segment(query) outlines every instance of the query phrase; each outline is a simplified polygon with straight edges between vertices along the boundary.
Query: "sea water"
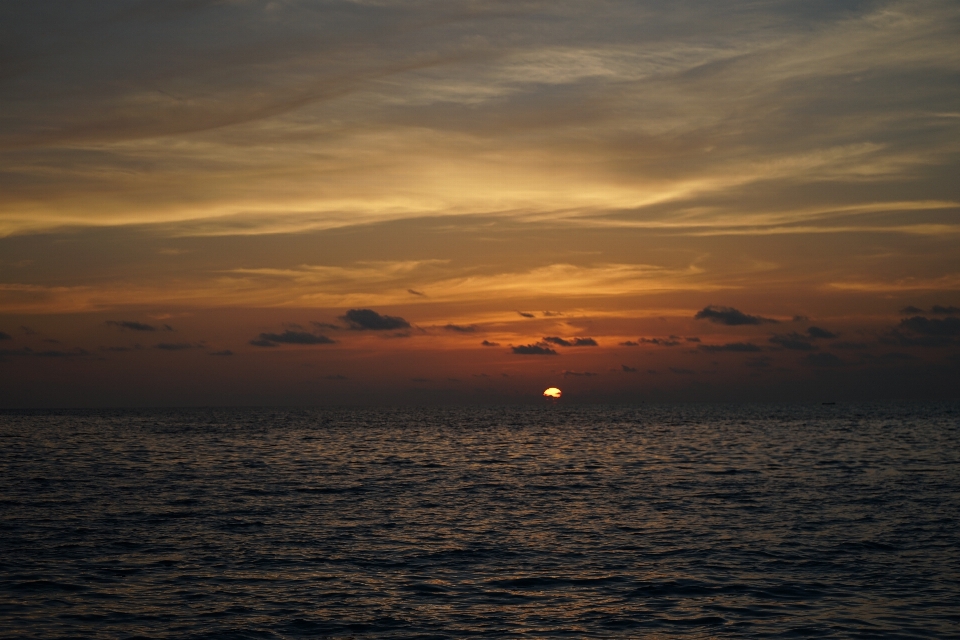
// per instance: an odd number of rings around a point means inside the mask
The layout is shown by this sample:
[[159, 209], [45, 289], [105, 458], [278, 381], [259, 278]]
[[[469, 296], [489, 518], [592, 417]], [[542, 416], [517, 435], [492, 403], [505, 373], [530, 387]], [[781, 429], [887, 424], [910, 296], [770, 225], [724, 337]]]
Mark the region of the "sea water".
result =
[[0, 413], [0, 636], [7, 638], [185, 638], [738, 637], [959, 637], [960, 626], [960, 404], [813, 406], [539, 407], [335, 410], [178, 410]]

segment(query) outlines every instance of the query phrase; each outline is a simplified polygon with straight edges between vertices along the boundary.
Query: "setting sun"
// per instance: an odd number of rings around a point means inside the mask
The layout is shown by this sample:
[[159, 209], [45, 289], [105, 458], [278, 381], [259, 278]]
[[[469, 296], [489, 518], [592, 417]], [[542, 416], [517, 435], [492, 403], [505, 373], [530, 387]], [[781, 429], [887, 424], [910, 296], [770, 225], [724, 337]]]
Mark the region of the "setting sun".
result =
[[560, 398], [563, 392], [558, 388], [554, 387], [550, 387], [543, 392], [543, 396], [546, 397], [556, 399]]

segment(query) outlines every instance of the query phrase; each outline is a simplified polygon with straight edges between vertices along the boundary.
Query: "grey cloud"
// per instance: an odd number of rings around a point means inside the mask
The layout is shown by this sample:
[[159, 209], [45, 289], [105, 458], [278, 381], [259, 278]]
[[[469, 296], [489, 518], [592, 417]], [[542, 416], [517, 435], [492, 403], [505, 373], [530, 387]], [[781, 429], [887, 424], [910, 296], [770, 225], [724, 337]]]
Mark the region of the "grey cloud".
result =
[[835, 338], [838, 336], [834, 333], [819, 327], [812, 326], [807, 329], [807, 333], [811, 338], [818, 339], [830, 339]]
[[911, 305], [900, 309], [900, 313], [904, 315], [913, 315], [923, 313], [923, 309]]
[[105, 324], [118, 327], [122, 329], [127, 329], [137, 331], [157, 331], [154, 326], [135, 321], [125, 320], [117, 321], [109, 320]]
[[218, 351], [210, 352], [209, 355], [214, 356], [233, 356], [234, 354], [235, 353], [230, 350], [220, 350], [222, 351]]
[[764, 323], [776, 323], [777, 321], [772, 319], [756, 316], [748, 315], [734, 308], [715, 305], [710, 305], [695, 314], [694, 319], [705, 319], [718, 324], [722, 324], [730, 326], [747, 325], [758, 325]]
[[598, 343], [592, 338], [574, 338], [569, 340], [554, 336], [542, 338], [544, 342], [566, 347], [593, 346], [598, 346]]
[[188, 343], [159, 343], [155, 345], [154, 344], [154, 348], [162, 350], [171, 351], [187, 350], [188, 349], [196, 348], [199, 346], [194, 344]]
[[677, 346], [681, 344], [678, 339], [647, 338], [640, 338], [640, 342], [642, 343], [668, 347]]
[[921, 316], [915, 316], [901, 321], [899, 327], [924, 336], [932, 336], [951, 337], [960, 335], [960, 318], [949, 317], [942, 319], [931, 319]]
[[525, 355], [547, 355], [554, 356], [558, 355], [556, 351], [546, 346], [538, 344], [531, 344], [529, 345], [512, 346], [511, 349], [514, 354]]
[[812, 351], [818, 348], [809, 342], [809, 338], [795, 332], [788, 333], [790, 334], [774, 335], [768, 341], [789, 350]]
[[545, 317], [559, 317], [564, 315], [562, 312], [544, 311], [543, 310], [542, 315]]
[[688, 342], [696, 343], [700, 343], [701, 339], [698, 337], [687, 337], [684, 339]]
[[496, 342], [492, 342], [487, 340], [483, 340], [481, 343], [482, 346], [491, 347], [496, 347], [500, 346], [500, 344]]
[[619, 346], [626, 346], [630, 347], [639, 346], [639, 343], [634, 341], [627, 341], [619, 343]]
[[841, 341], [830, 344], [832, 348], [847, 350], [862, 350], [867, 349], [871, 346], [868, 343], [862, 342]]
[[670, 367], [670, 371], [678, 375], [693, 375], [696, 373], [692, 370], [684, 368]]
[[469, 326], [465, 326], [452, 324], [448, 324], [444, 326], [444, 330], [463, 333], [471, 333], [476, 331], [476, 327], [471, 325]]
[[623, 364], [621, 366], [621, 371], [625, 373], [636, 373], [639, 369]]
[[935, 305], [931, 309], [931, 313], [937, 315], [960, 315], [960, 307]]
[[259, 338], [250, 341], [250, 345], [265, 347], [272, 347], [281, 344], [314, 345], [323, 344], [334, 344], [335, 341], [324, 335], [316, 334], [300, 331], [287, 330], [282, 333], [260, 333]]
[[12, 340], [12, 336], [2, 331], [0, 331], [0, 340]]
[[423, 292], [412, 289], [407, 289], [407, 292], [412, 295], [413, 295], [422, 297], [426, 295]]
[[351, 329], [356, 330], [372, 330], [376, 331], [391, 330], [409, 328], [410, 324], [404, 318], [378, 314], [379, 313], [370, 309], [350, 309], [341, 319], [348, 323]]
[[517, 311], [517, 313], [521, 316], [525, 318], [534, 318], [536, 314], [525, 312]]
[[758, 352], [762, 350], [760, 347], [751, 343], [735, 342], [737, 343], [728, 343], [721, 345], [700, 344], [697, 349], [707, 352]]

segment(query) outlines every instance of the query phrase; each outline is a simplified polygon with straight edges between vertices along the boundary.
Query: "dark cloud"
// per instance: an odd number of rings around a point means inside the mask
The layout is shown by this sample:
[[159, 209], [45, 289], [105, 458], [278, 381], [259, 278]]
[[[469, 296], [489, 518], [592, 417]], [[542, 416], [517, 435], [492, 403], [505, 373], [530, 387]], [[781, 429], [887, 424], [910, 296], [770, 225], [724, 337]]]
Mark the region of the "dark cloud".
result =
[[490, 347], [496, 347], [500, 346], [500, 343], [492, 342], [487, 340], [483, 340], [480, 344], [483, 346]]
[[924, 336], [932, 336], [951, 337], [960, 335], [960, 318], [949, 317], [942, 319], [932, 319], [921, 316], [915, 316], [901, 321], [899, 327]]
[[89, 352], [84, 349], [78, 347], [71, 350], [64, 351], [58, 350], [52, 350], [37, 352], [34, 355], [38, 357], [57, 358], [68, 358], [89, 355]]
[[445, 330], [449, 331], [465, 333], [471, 333], [476, 331], [476, 327], [472, 326], [465, 326], [452, 324], [448, 324], [444, 326]]
[[320, 329], [341, 330], [344, 328], [338, 325], [323, 322], [311, 321], [310, 324]]
[[38, 332], [35, 331], [29, 327], [21, 324], [20, 328], [24, 334], [29, 335], [34, 335]]
[[698, 346], [698, 349], [707, 352], [758, 352], [762, 350], [762, 348], [751, 343], [735, 342], [737, 343], [728, 343], [721, 345], [712, 345], [702, 344]]
[[125, 320], [117, 321], [109, 320], [105, 324], [118, 327], [122, 329], [127, 329], [137, 331], [154, 331], [158, 330], [154, 326], [134, 321]]
[[693, 375], [696, 373], [692, 370], [683, 368], [670, 367], [670, 371], [678, 375]]
[[815, 353], [807, 356], [804, 360], [806, 364], [817, 367], [836, 367], [845, 365], [844, 361], [835, 355], [830, 353]]
[[195, 348], [198, 346], [190, 343], [159, 343], [154, 346], [154, 348], [162, 350], [171, 351], [175, 351]]
[[212, 352], [211, 351], [209, 355], [214, 356], [233, 356], [234, 354], [235, 353], [230, 350], [222, 350], [220, 351], [216, 351]]
[[544, 337], [542, 341], [549, 343], [555, 344], [559, 346], [569, 347], [590, 346], [598, 346], [598, 343], [592, 338], [574, 338], [570, 340], [565, 339], [555, 336], [550, 337]]
[[681, 344], [680, 341], [671, 336], [671, 339], [655, 338], [640, 338], [640, 343], [651, 344], [667, 347], [677, 346]]
[[125, 352], [133, 350], [133, 348], [124, 346], [101, 346], [98, 350], [105, 352]]
[[250, 341], [250, 345], [265, 347], [272, 347], [281, 344], [315, 345], [320, 344], [332, 344], [336, 342], [324, 335], [300, 331], [287, 330], [282, 333], [260, 333], [259, 338]]
[[810, 319], [806, 316], [802, 315], [794, 315], [792, 321], [795, 322], [806, 322]]
[[960, 314], [960, 308], [953, 306], [948, 306], [934, 305], [931, 309], [930, 313], [937, 315], [956, 315]]
[[838, 336], [834, 333], [819, 327], [812, 326], [807, 329], [807, 333], [810, 338], [817, 339], [830, 339], [835, 338]]
[[698, 337], [687, 337], [684, 339], [688, 342], [696, 343], [700, 343], [701, 339]]
[[413, 295], [422, 297], [426, 295], [422, 292], [412, 289], [407, 289], [407, 292], [412, 295]]
[[592, 372], [586, 371], [581, 372], [577, 371], [572, 371], [565, 370], [561, 373], [565, 377], [592, 377], [598, 375]]
[[619, 346], [628, 346], [630, 347], [639, 346], [639, 342], [630, 341], [627, 341], [619, 343]]
[[12, 340], [12, 336], [2, 331], [0, 331], [0, 340]]
[[324, 377], [323, 379], [335, 381], [341, 381], [346, 380], [349, 378], [348, 377], [341, 374], [332, 374], [334, 375], [329, 375]]
[[695, 314], [694, 319], [706, 319], [712, 322], [731, 326], [746, 325], [758, 325], [764, 323], [776, 323], [777, 321], [772, 319], [744, 314], [735, 308], [715, 305], [710, 305]]
[[817, 349], [814, 345], [809, 342], [809, 338], [795, 332], [788, 333], [790, 334], [775, 335], [768, 340], [770, 342], [786, 349], [804, 351], [812, 351]]
[[525, 312], [523, 312], [517, 311], [518, 314], [523, 317], [528, 318], [534, 318], [536, 314]]
[[621, 371], [625, 373], [634, 373], [638, 371], [638, 369], [624, 364], [622, 364], [621, 367]]
[[514, 354], [525, 355], [547, 355], [554, 356], [558, 355], [556, 351], [546, 346], [538, 344], [531, 344], [529, 345], [512, 346], [511, 349]]
[[385, 315], [382, 315], [370, 309], [350, 309], [341, 319], [348, 323], [351, 330], [372, 330], [377, 331], [409, 328], [410, 324], [404, 318]]
[[915, 306], [911, 305], [900, 309], [900, 313], [904, 315], [914, 315], [918, 314], [923, 313], [923, 310]]
[[544, 311], [543, 310], [542, 315], [545, 317], [559, 317], [564, 315], [562, 312]]

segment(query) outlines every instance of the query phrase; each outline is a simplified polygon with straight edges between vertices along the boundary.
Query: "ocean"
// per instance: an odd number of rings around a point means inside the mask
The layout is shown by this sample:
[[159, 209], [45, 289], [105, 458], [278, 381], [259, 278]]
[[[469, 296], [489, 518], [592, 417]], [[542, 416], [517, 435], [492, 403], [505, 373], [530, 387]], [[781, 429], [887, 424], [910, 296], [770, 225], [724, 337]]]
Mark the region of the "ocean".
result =
[[960, 638], [960, 404], [949, 404], [588, 406], [389, 409], [226, 409], [4, 412], [0, 421], [0, 638], [608, 638], [725, 637]]

